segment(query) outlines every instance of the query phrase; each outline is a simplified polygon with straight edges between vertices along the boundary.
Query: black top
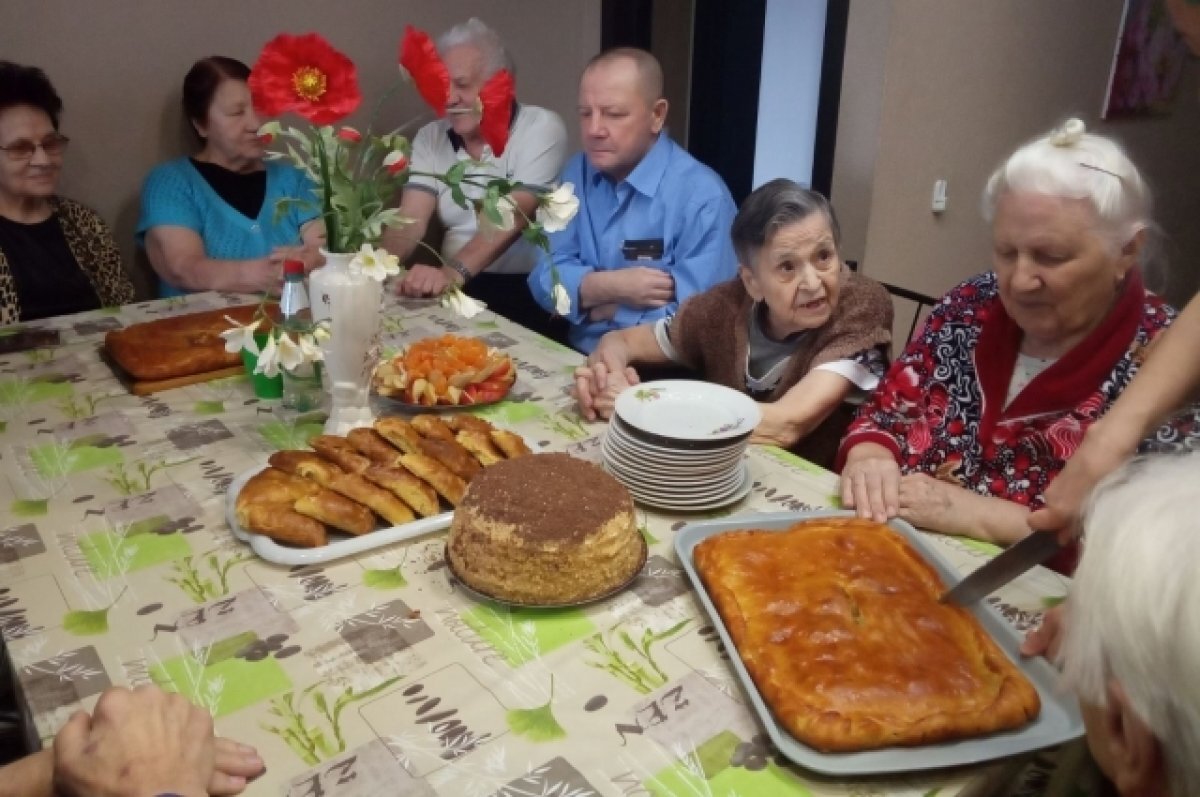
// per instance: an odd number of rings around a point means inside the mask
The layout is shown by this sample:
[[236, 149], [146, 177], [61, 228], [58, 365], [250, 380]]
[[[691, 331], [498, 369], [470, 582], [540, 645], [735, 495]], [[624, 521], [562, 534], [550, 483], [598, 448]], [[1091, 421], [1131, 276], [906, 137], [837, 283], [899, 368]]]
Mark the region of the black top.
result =
[[7, 259], [20, 302], [20, 321], [26, 321], [95, 309], [101, 307], [99, 298], [89, 279], [78, 264], [69, 247], [57, 214], [52, 214], [47, 220], [26, 225], [0, 216], [0, 249]]
[[247, 173], [234, 172], [218, 165], [189, 158], [191, 163], [222, 200], [251, 220], [257, 220], [265, 199], [267, 175], [265, 169]]

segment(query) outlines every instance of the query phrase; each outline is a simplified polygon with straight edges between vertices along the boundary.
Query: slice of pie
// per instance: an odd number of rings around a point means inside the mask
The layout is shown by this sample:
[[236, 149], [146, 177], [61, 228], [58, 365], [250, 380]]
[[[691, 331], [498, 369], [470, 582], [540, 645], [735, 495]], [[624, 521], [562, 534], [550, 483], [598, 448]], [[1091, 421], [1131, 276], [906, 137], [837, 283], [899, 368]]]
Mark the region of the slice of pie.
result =
[[896, 745], [920, 745], [1017, 728], [1036, 718], [1041, 706], [1037, 692], [966, 609], [937, 602], [944, 588], [935, 571], [898, 532], [875, 522], [850, 518], [827, 518], [798, 523], [786, 531], [741, 530], [709, 537], [694, 548], [694, 563], [747, 668], [778, 721], [798, 740], [822, 752], [851, 752]]

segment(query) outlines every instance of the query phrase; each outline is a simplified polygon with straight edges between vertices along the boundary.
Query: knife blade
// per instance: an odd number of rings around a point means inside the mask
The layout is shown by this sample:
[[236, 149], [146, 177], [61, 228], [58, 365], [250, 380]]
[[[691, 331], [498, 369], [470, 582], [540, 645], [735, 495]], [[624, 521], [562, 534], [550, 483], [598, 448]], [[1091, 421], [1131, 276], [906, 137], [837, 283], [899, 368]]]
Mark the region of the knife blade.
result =
[[988, 595], [1033, 567], [1047, 560], [1062, 548], [1054, 533], [1035, 531], [974, 571], [941, 596], [940, 603], [950, 602], [960, 605], [968, 605]]

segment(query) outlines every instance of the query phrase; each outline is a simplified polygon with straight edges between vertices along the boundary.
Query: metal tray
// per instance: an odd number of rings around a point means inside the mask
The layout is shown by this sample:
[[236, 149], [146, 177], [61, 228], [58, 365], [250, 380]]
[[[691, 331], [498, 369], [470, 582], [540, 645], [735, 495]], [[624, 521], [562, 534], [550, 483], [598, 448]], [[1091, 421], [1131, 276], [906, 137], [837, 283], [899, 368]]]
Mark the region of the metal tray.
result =
[[352, 536], [331, 531], [331, 541], [322, 547], [302, 548], [282, 545], [265, 536], [248, 532], [238, 524], [236, 514], [236, 498], [249, 479], [269, 466], [265, 464], [239, 474], [230, 485], [226, 494], [226, 519], [235, 536], [250, 546], [258, 556], [273, 563], [292, 566], [323, 563], [362, 553], [391, 544], [409, 540], [448, 528], [453, 518], [451, 511], [358, 536]]
[[[744, 665], [718, 611], [713, 604], [693, 564], [693, 550], [698, 543], [711, 536], [736, 529], [756, 529], [782, 531], [801, 520], [825, 517], [852, 516], [850, 511], [828, 510], [796, 513], [753, 514], [689, 524], [676, 534], [675, 546], [678, 557], [730, 654], [730, 662], [756, 714], [780, 753], [802, 767], [820, 773], [837, 776], [896, 773], [973, 764], [1050, 747], [1083, 736], [1084, 728], [1076, 700], [1058, 686], [1058, 673], [1042, 657], [1024, 658], [1019, 655], [1020, 635], [993, 607], [979, 601], [970, 609], [988, 633], [1036, 687], [1041, 701], [1041, 712], [1035, 720], [1019, 729], [965, 740], [911, 747], [895, 747], [852, 753], [822, 753], [798, 741], [776, 722]], [[935, 569], [948, 587], [961, 579], [958, 573], [923, 535], [903, 520], [893, 520], [888, 525], [905, 536]]]

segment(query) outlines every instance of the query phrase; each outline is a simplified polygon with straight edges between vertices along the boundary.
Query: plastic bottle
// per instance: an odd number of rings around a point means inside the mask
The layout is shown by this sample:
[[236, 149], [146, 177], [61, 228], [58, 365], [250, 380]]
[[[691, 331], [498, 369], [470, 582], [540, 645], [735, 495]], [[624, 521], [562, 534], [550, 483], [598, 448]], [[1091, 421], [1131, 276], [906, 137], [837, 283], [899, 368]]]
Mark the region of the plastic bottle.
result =
[[[296, 259], [284, 262], [284, 283], [280, 298], [281, 326], [295, 338], [298, 334], [309, 332], [312, 324], [312, 316], [308, 294], [304, 283], [305, 273], [304, 264]], [[319, 408], [323, 395], [317, 364], [304, 363], [291, 371], [283, 370], [283, 390], [282, 403], [285, 408], [301, 412], [307, 412]]]

